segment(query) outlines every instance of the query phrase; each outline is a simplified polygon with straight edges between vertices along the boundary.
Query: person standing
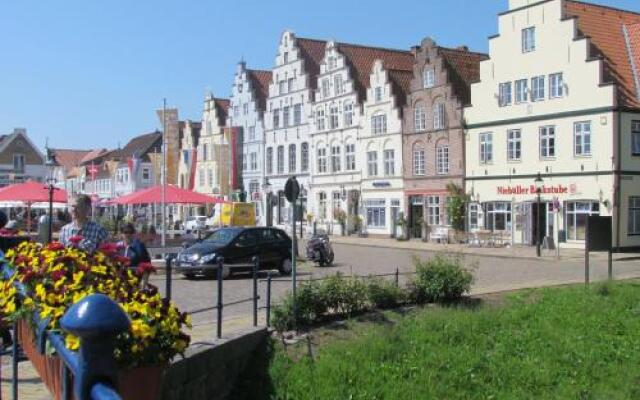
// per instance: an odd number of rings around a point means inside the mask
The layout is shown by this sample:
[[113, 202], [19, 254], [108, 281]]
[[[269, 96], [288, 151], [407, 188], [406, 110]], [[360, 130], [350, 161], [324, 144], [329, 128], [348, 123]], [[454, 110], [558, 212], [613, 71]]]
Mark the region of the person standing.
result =
[[91, 220], [92, 209], [91, 198], [86, 195], [80, 195], [71, 201], [70, 205], [72, 217], [72, 221], [63, 227], [60, 232], [60, 237], [59, 241], [66, 246], [72, 245], [71, 237], [79, 236], [83, 238], [80, 242], [80, 247], [88, 251], [95, 251], [101, 243], [107, 240], [108, 234], [106, 230], [99, 224]]
[[141, 263], [147, 263], [151, 261], [146, 247], [142, 241], [137, 238], [135, 228], [132, 223], [127, 223], [123, 228], [122, 235], [124, 250], [124, 256], [130, 259], [130, 267], [136, 267]]

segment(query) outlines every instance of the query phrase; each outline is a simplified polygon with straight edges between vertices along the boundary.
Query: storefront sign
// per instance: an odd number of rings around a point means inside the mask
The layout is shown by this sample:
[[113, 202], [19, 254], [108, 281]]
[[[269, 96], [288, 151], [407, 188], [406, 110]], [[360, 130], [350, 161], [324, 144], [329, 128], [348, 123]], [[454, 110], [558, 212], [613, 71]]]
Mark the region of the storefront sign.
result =
[[372, 186], [377, 188], [386, 187], [390, 187], [391, 185], [392, 184], [388, 181], [374, 181], [372, 184]]
[[[513, 186], [501, 186], [497, 187], [497, 193], [501, 195], [533, 195], [537, 194], [535, 185], [526, 186], [522, 185], [517, 185]], [[571, 184], [570, 186], [566, 186], [559, 184], [558, 185], [546, 186], [541, 187], [541, 194], [563, 194], [572, 193], [572, 194], [576, 192], [576, 184]]]

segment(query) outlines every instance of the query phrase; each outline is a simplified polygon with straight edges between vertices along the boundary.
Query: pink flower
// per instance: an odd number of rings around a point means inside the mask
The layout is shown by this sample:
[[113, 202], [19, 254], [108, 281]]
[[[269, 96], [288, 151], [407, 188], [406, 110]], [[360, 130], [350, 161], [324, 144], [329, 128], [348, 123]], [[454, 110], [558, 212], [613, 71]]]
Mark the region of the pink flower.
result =
[[102, 243], [99, 247], [98, 250], [102, 252], [106, 255], [110, 257], [114, 255], [118, 252], [118, 248], [117, 244], [109, 242], [104, 242], [106, 243]]
[[149, 262], [144, 262], [142, 263], [141, 263], [137, 266], [136, 271], [139, 275], [143, 275], [146, 273], [154, 273], [156, 272], [156, 268]]
[[47, 247], [48, 250], [55, 251], [59, 251], [64, 249], [65, 247], [62, 243], [58, 242], [51, 242]]
[[69, 238], [69, 242], [74, 246], [76, 246], [84, 239], [83, 236], [79, 235], [75, 235]]

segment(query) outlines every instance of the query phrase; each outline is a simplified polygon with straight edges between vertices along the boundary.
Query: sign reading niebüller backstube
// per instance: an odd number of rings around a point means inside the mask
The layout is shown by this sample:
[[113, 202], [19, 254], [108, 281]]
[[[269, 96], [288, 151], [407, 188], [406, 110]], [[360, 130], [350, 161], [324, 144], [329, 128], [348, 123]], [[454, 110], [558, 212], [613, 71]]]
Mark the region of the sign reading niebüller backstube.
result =
[[[533, 195], [537, 194], [535, 185], [511, 185], [507, 186], [497, 186], [497, 193], [501, 195]], [[557, 185], [543, 186], [541, 189], [541, 194], [559, 194], [576, 193], [576, 186], [574, 185], [567, 186], [559, 184]]]

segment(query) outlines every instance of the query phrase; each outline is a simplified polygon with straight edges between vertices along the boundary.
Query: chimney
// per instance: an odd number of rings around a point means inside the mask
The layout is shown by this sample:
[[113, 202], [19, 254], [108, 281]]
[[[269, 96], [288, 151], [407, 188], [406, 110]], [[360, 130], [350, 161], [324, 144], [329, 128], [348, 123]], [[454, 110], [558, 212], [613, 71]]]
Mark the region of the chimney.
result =
[[414, 58], [417, 57], [417, 54], [420, 48], [420, 46], [419, 46], [415, 45], [417, 46], [412, 46], [410, 50], [414, 57]]

